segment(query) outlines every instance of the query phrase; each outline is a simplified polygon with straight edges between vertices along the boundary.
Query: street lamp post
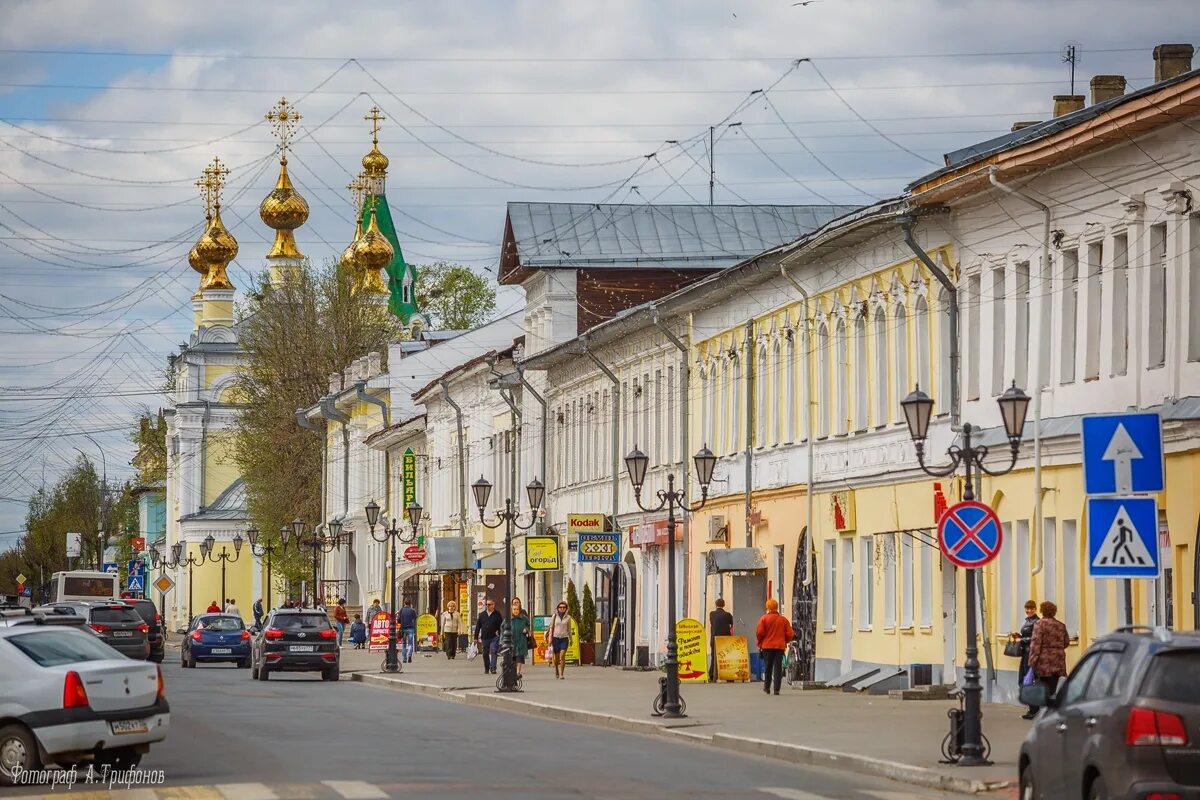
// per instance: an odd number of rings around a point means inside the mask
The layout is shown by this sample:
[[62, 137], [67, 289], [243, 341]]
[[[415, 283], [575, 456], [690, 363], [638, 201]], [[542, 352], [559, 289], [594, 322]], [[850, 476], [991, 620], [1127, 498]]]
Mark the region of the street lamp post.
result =
[[235, 534], [232, 542], [234, 546], [234, 556], [230, 557], [224, 544], [219, 554], [214, 554], [215, 538], [210, 533], [204, 540], [210, 561], [219, 561], [221, 565], [221, 596], [223, 604], [229, 600], [226, 594], [226, 564], [235, 562], [239, 559], [242, 546], [244, 541], [240, 534]]
[[260, 531], [254, 525], [247, 530], [247, 536], [252, 554], [259, 558], [266, 557], [267, 574], [266, 607], [268, 611], [272, 608], [272, 558], [277, 552], [281, 553], [290, 535], [290, 527], [285, 525], [280, 527], [280, 544], [278, 548], [272, 543], [265, 541], [259, 543]]
[[[1009, 445], [1010, 463], [1001, 469], [991, 469], [983, 463], [989, 452], [988, 446], [973, 443], [972, 434], [976, 431], [969, 423], [962, 425], [961, 444], [951, 444], [947, 451], [951, 462], [945, 467], [931, 467], [925, 464], [924, 446], [935, 401], [917, 387], [901, 403], [920, 467], [927, 474], [933, 477], [945, 477], [955, 473], [961, 464], [965, 472], [964, 501], [975, 500], [976, 495], [974, 482], [983, 474], [1000, 477], [1015, 468], [1030, 398], [1014, 383], [997, 399]], [[983, 766], [991, 763], [985, 758], [981, 714], [982, 689], [977, 642], [977, 622], [976, 569], [966, 569], [965, 581], [966, 601], [966, 646], [964, 666], [964, 710], [962, 756], [958, 763], [963, 766]]]
[[513, 529], [528, 530], [536, 524], [538, 511], [541, 507], [545, 493], [545, 486], [536, 478], [527, 485], [527, 494], [531, 510], [531, 519], [525, 526], [516, 521], [521, 511], [514, 510], [512, 498], [505, 498], [505, 510], [496, 512], [496, 523], [488, 523], [485, 519], [485, 509], [493, 486], [481, 476], [471, 487], [478, 508], [481, 524], [490, 529], [505, 528], [505, 572], [508, 608], [501, 636], [501, 654], [503, 661], [501, 674], [497, 681], [497, 690], [501, 692], [520, 692], [520, 684], [513, 655], [512, 618], [513, 579], [512, 550]]
[[201, 557], [197, 560], [192, 553], [188, 553], [186, 559], [183, 558], [184, 542], [179, 540], [171, 546], [172, 556], [169, 561], [159, 555], [156, 549], [151, 550], [152, 564], [156, 566], [161, 558], [164, 568], [173, 569], [186, 564], [188, 568], [188, 601], [187, 608], [189, 624], [193, 616], [192, 608], [193, 594], [193, 587], [192, 570], [194, 566], [203, 565], [207, 560], [210, 544], [207, 538], [200, 543]]
[[307, 547], [312, 550], [313, 570], [313, 583], [312, 594], [314, 608], [318, 602], [319, 572], [320, 557], [324, 553], [329, 553], [340, 549], [342, 523], [338, 521], [332, 521], [327, 524], [331, 536], [326, 537], [320, 534], [314, 526], [310, 536], [305, 537], [306, 522], [298, 517], [291, 522], [293, 537], [298, 547]]
[[641, 493], [649, 462], [648, 456], [640, 451], [636, 446], [625, 458], [628, 476], [633, 486], [636, 504], [644, 511], [653, 513], [667, 507], [668, 617], [666, 675], [662, 706], [662, 717], [677, 718], [685, 716], [681, 709], [677, 651], [676, 620], [676, 587], [675, 550], [676, 508], [682, 508], [690, 512], [699, 510], [707, 503], [708, 492], [717, 458], [705, 445], [693, 458], [697, 479], [701, 489], [701, 500], [696, 506], [686, 505], [686, 487], [676, 490], [674, 472], [667, 475], [668, 489], [655, 492], [659, 500], [658, 505], [646, 506], [641, 502]]
[[393, 516], [390, 528], [385, 527], [381, 537], [375, 535], [375, 527], [379, 520], [380, 506], [373, 500], [364, 508], [371, 537], [374, 541], [382, 543], [391, 540], [389, 577], [391, 584], [390, 614], [387, 651], [382, 667], [383, 672], [394, 673], [403, 671], [397, 652], [397, 637], [396, 628], [398, 621], [396, 566], [396, 554], [399, 544], [415, 542], [423, 511], [422, 506], [414, 500], [406, 509], [411, 529], [411, 536], [405, 536], [404, 532], [399, 528], [397, 519]]

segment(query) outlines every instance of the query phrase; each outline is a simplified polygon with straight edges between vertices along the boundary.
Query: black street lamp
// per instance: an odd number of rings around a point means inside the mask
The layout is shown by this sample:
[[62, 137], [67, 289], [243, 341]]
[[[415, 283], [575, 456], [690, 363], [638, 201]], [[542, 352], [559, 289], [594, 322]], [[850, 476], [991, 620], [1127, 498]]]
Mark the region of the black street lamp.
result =
[[221, 563], [221, 596], [223, 604], [229, 600], [226, 594], [226, 564], [235, 562], [240, 558], [240, 554], [243, 543], [243, 539], [240, 534], [235, 534], [232, 541], [235, 553], [232, 557], [227, 553], [227, 548], [223, 545], [220, 554], [214, 554], [215, 540], [210, 533], [205, 539], [201, 549], [207, 552], [210, 561]]
[[[1015, 468], [1030, 398], [1014, 383], [997, 399], [1009, 444], [1010, 462], [1006, 467], [994, 470], [983, 464], [990, 448], [972, 442], [973, 426], [967, 423], [962, 426], [961, 444], [951, 444], [947, 451], [951, 462], [945, 467], [928, 467], [924, 459], [924, 446], [932, 413], [934, 401], [917, 386], [901, 403], [920, 467], [927, 474], [933, 477], [945, 477], [955, 473], [961, 464], [965, 471], [964, 501], [976, 500], [975, 483], [982, 473], [992, 476], [1002, 476]], [[957, 763], [963, 766], [981, 766], [990, 764], [984, 754], [981, 712], [982, 688], [977, 643], [977, 622], [976, 569], [966, 569], [965, 581], [966, 603], [966, 646], [964, 666], [964, 709], [962, 757]]]
[[[319, 567], [322, 554], [340, 550], [342, 522], [338, 521], [331, 521], [327, 525], [330, 535], [324, 536], [314, 527], [309, 535], [305, 535], [306, 524], [304, 520], [297, 518], [291, 522], [292, 534], [297, 546], [310, 548], [312, 552], [313, 570], [312, 599], [314, 608], [318, 602], [319, 580]], [[286, 549], [286, 540], [283, 545]]]
[[512, 625], [513, 572], [512, 557], [512, 547], [513, 529], [528, 530], [536, 524], [538, 511], [541, 507], [545, 493], [545, 486], [536, 478], [527, 485], [527, 494], [531, 510], [531, 521], [524, 526], [516, 521], [521, 511], [514, 510], [512, 498], [505, 498], [505, 510], [495, 512], [497, 519], [496, 523], [488, 523], [485, 519], [485, 508], [491, 495], [492, 485], [481, 476], [471, 487], [478, 509], [481, 523], [489, 529], [505, 528], [505, 572], [508, 607], [501, 635], [500, 654], [503, 660], [502, 670], [497, 682], [497, 690], [501, 692], [516, 692], [521, 690], [513, 654]]
[[186, 559], [183, 558], [184, 542], [178, 541], [170, 547], [172, 555], [170, 561], [160, 555], [156, 549], [151, 549], [152, 565], [157, 567], [161, 560], [164, 569], [174, 569], [185, 564], [188, 568], [188, 601], [187, 608], [189, 625], [193, 615], [192, 611], [193, 599], [193, 587], [192, 570], [194, 566], [203, 565], [207, 560], [209, 549], [209, 544], [207, 539], [200, 544], [201, 555], [200, 559], [196, 559], [192, 553], [188, 553]]
[[389, 577], [391, 584], [391, 595], [389, 621], [388, 644], [384, 662], [381, 667], [382, 672], [394, 673], [403, 671], [397, 652], [397, 635], [396, 628], [398, 621], [396, 565], [396, 554], [399, 545], [415, 542], [423, 511], [422, 507], [415, 500], [406, 508], [411, 529], [411, 535], [406, 536], [403, 530], [399, 528], [397, 519], [393, 516], [390, 529], [385, 526], [381, 536], [376, 536], [375, 527], [379, 520], [380, 506], [373, 500], [364, 508], [371, 537], [374, 541], [381, 543], [391, 540]]
[[693, 458], [697, 479], [701, 489], [701, 501], [695, 506], [686, 506], [686, 487], [676, 490], [674, 472], [667, 475], [668, 489], [655, 492], [659, 500], [658, 505], [646, 506], [641, 502], [641, 493], [650, 459], [636, 447], [625, 458], [628, 475], [633, 486], [636, 504], [644, 511], [652, 513], [667, 508], [668, 554], [668, 626], [666, 672], [662, 702], [662, 716], [669, 718], [684, 717], [681, 708], [677, 652], [676, 620], [675, 515], [677, 507], [693, 512], [702, 508], [707, 502], [709, 489], [717, 458], [705, 445]]
[[259, 543], [260, 532], [254, 525], [247, 530], [247, 536], [252, 554], [259, 558], [266, 557], [267, 574], [266, 605], [268, 612], [272, 607], [272, 559], [277, 553], [281, 554], [286, 545], [290, 532], [290, 526], [282, 526], [280, 530], [280, 542], [278, 546], [270, 542], [264, 541]]

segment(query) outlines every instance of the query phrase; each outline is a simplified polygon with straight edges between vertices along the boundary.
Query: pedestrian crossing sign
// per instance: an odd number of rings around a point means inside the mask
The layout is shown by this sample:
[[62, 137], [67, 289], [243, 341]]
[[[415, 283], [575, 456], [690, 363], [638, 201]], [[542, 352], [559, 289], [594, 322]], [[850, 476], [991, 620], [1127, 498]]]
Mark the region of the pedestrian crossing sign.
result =
[[1087, 502], [1089, 574], [1094, 578], [1158, 578], [1160, 574], [1158, 539], [1158, 513], [1156, 499], [1143, 497], [1118, 497], [1114, 498], [1089, 498]]

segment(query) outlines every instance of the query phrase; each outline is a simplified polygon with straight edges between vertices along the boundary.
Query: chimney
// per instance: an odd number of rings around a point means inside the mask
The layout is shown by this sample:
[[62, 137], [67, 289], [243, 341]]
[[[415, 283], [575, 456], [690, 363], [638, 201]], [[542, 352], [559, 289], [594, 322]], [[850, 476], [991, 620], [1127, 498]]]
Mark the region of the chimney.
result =
[[331, 394], [335, 394], [341, 391], [342, 387], [341, 383], [342, 377], [341, 373], [331, 373], [329, 376], [329, 391]]
[[1119, 75], [1096, 75], [1091, 80], [1091, 104], [1094, 105], [1123, 95], [1126, 87], [1126, 79]]
[[1192, 67], [1192, 57], [1194, 53], [1194, 47], [1189, 44], [1162, 44], [1155, 47], [1153, 51], [1153, 56], [1155, 63], [1155, 82], [1164, 81], [1190, 71]]
[[1085, 97], [1082, 95], [1054, 95], [1054, 105], [1053, 116], [1057, 118], [1079, 110], [1083, 108], [1085, 103]]
[[1015, 132], [1023, 129], [1041, 124], [1041, 121], [1026, 120], [1028, 121], [1018, 121], [1013, 123], [1010, 131]]
[[374, 351], [367, 354], [367, 379], [372, 378], [380, 374], [382, 370], [381, 365], [382, 357], [380, 352]]

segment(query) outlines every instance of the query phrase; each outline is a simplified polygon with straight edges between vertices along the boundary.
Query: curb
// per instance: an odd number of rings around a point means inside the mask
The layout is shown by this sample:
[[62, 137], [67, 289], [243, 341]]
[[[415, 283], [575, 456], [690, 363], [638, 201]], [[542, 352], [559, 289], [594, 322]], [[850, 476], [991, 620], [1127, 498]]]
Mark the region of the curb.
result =
[[449, 701], [481, 706], [546, 718], [629, 732], [671, 737], [690, 742], [793, 763], [876, 776], [923, 787], [967, 794], [979, 794], [1013, 786], [1012, 781], [985, 781], [948, 775], [931, 769], [865, 756], [721, 733], [700, 733], [683, 726], [677, 727], [662, 723], [556, 706], [489, 693], [481, 693], [454, 687], [444, 687], [366, 673], [352, 673], [352, 680], [371, 685], [432, 696]]

